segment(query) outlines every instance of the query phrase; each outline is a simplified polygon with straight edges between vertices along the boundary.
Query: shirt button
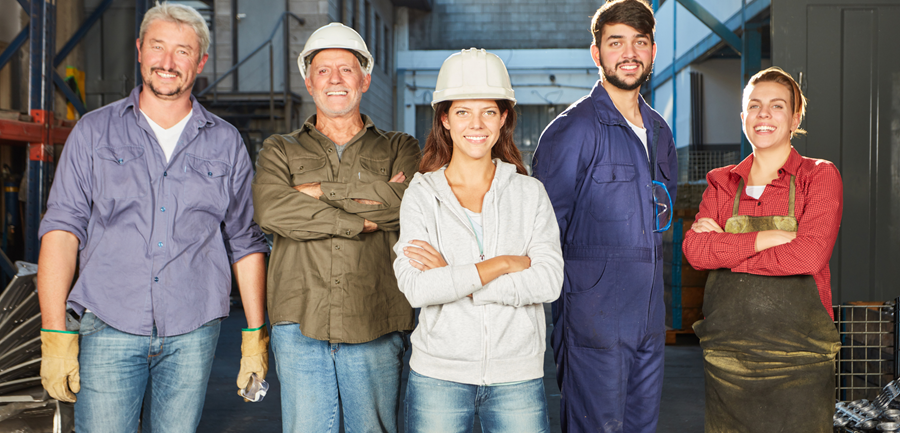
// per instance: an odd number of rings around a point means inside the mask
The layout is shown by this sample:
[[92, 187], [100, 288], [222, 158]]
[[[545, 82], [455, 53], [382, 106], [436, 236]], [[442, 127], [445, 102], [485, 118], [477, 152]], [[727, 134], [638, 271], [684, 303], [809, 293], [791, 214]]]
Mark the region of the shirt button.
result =
[[332, 152], [332, 149], [327, 149], [327, 152], [330, 153]]
[[159, 278], [158, 277], [154, 277], [154, 282], [158, 282], [159, 280]]
[[159, 242], [158, 245], [161, 249], [162, 248], [164, 244], [162, 243], [164, 242]]
[[212, 172], [208, 172], [208, 177], [212, 177]]
[[757, 202], [757, 206], [761, 206], [761, 202]]
[[118, 158], [118, 162], [120, 165], [124, 163], [124, 160], [120, 158], [119, 160]]
[[167, 177], [167, 172], [164, 172], [164, 177]]
[[339, 285], [340, 284], [340, 280], [339, 279], [335, 279], [334, 282], [335, 285]]
[[339, 245], [335, 245], [335, 249], [338, 250], [342, 249], [341, 248], [341, 246]]
[[332, 197], [336, 196], [335, 195], [335, 191], [334, 193], [333, 191], [328, 194]]
[[160, 210], [161, 212], [165, 212], [166, 211], [165, 207], [161, 207]]
[[346, 235], [350, 235], [351, 233], [350, 229], [349, 231], [348, 229], [346, 232]]

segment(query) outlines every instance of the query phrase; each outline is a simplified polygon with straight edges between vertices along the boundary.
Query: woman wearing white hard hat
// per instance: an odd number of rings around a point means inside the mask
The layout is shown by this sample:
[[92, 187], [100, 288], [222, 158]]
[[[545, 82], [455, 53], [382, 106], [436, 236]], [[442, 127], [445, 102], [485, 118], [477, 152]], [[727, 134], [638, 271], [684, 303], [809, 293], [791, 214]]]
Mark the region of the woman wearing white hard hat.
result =
[[411, 370], [405, 402], [407, 432], [471, 432], [477, 412], [483, 432], [547, 432], [549, 425], [542, 377], [545, 346], [545, 315], [543, 304], [557, 299], [562, 286], [563, 268], [558, 227], [550, 201], [540, 181], [528, 177], [513, 139], [516, 118], [514, 93], [504, 63], [495, 55], [474, 48], [449, 56], [440, 71], [432, 105], [435, 109], [433, 127], [426, 141], [422, 162], [405, 195], [400, 210], [401, 230], [394, 267], [400, 289], [413, 307], [420, 307], [419, 323], [412, 336]]

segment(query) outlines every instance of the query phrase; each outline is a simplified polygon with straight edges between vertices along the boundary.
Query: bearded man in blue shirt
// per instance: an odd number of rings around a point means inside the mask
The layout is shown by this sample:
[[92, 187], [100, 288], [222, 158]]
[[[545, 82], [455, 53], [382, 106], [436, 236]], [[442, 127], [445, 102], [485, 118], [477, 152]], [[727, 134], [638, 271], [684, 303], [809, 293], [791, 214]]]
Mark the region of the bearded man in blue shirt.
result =
[[[53, 398], [74, 403], [77, 432], [136, 432], [143, 405], [143, 431], [194, 432], [199, 422], [222, 319], [228, 315], [232, 269], [239, 287], [249, 328], [244, 330], [238, 387], [245, 386], [254, 372], [262, 379], [266, 375], [268, 334], [264, 325], [265, 283], [264, 255], [268, 250], [263, 234], [254, 222], [250, 186], [254, 169], [237, 130], [202, 107], [191, 95], [194, 79], [208, 59], [209, 31], [203, 17], [190, 7], [163, 3], [147, 11], [136, 44], [144, 84], [134, 89], [129, 97], [86, 114], [73, 129], [64, 148], [39, 232], [42, 239], [37, 281], [42, 317], [42, 383]], [[66, 304], [81, 316], [80, 333], [66, 330]], [[80, 275], [70, 291], [78, 254]]]
[[601, 431], [606, 432], [648, 433], [656, 432], [662, 387], [665, 337], [662, 267], [662, 233], [671, 223], [671, 197], [675, 197], [678, 166], [672, 133], [662, 116], [647, 105], [640, 96], [640, 87], [650, 75], [656, 53], [654, 34], [655, 21], [651, 7], [643, 0], [610, 0], [596, 12], [591, 25], [594, 40], [590, 53], [602, 76], [590, 93], [559, 115], [543, 132], [533, 160], [534, 175], [543, 182], [556, 212], [565, 262], [565, 276], [562, 295], [553, 305], [554, 328], [551, 336], [561, 394], [561, 424], [563, 432]]

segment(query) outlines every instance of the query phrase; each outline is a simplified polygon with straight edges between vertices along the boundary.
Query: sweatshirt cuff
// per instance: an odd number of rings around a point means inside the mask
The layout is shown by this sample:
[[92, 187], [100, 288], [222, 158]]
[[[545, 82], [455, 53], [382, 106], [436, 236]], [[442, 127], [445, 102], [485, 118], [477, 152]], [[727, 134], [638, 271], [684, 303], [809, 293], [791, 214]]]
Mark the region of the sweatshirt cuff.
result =
[[335, 182], [321, 182], [320, 187], [323, 193], [323, 198], [330, 200], [342, 200], [348, 197], [349, 185], [345, 183]]
[[451, 267], [451, 277], [453, 282], [453, 286], [457, 292], [457, 297], [460, 299], [481, 289], [482, 288], [481, 279], [476, 266], [473, 264], [454, 266]]

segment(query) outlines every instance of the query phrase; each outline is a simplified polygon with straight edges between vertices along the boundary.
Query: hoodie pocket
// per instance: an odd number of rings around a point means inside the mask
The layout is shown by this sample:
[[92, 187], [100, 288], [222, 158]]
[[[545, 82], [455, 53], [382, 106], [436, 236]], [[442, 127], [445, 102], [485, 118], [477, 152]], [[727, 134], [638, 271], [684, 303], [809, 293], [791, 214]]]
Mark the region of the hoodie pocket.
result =
[[480, 313], [481, 309], [473, 307], [470, 300], [468, 298], [449, 304], [430, 306], [422, 308], [419, 315], [419, 323], [413, 336], [413, 345], [419, 345], [430, 356], [449, 360], [472, 361], [480, 360], [482, 356], [483, 331], [481, 325], [484, 319]]
[[492, 359], [512, 359], [533, 356], [543, 349], [545, 342], [544, 320], [539, 320], [536, 314], [544, 314], [543, 305], [516, 307], [500, 305], [489, 305], [486, 314], [491, 335]]

